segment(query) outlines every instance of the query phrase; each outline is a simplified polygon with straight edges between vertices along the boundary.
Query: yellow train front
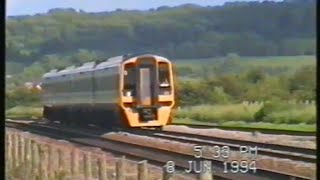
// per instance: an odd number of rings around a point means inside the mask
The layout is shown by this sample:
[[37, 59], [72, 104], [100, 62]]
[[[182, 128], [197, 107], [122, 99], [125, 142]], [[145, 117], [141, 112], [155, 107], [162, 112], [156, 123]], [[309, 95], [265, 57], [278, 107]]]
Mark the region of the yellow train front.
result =
[[130, 55], [113, 57], [105, 61], [97, 61], [89, 62], [77, 67], [73, 66], [60, 70], [53, 70], [48, 73], [44, 74], [41, 87], [42, 89], [44, 109], [43, 114], [45, 118], [51, 121], [59, 121], [66, 124], [72, 123], [79, 124], [95, 124], [106, 127], [122, 126], [125, 127], [161, 127], [171, 122], [171, 114], [174, 103], [174, 84], [172, 66], [171, 62], [167, 59], [163, 57], [151, 54], [143, 54], [139, 55]]

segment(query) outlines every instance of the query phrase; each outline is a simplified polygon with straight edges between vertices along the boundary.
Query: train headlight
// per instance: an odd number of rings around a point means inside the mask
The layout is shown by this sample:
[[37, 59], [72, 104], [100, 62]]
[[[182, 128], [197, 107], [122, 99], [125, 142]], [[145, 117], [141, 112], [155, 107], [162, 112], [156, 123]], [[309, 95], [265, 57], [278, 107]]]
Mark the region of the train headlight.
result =
[[132, 96], [132, 92], [130, 91], [126, 91], [126, 95], [127, 97], [131, 97]]

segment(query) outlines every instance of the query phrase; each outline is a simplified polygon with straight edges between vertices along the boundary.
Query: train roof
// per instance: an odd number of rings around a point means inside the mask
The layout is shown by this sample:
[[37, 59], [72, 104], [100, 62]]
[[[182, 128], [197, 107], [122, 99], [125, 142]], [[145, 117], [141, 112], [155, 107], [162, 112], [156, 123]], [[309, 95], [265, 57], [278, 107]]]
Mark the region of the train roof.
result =
[[111, 67], [122, 62], [135, 57], [142, 56], [152, 56], [161, 57], [162, 59], [166, 59], [166, 58], [152, 54], [148, 53], [136, 53], [134, 54], [127, 54], [125, 55], [112, 57], [108, 59], [107, 60], [103, 59], [98, 60], [84, 63], [79, 66], [75, 66], [75, 65], [62, 69], [54, 69], [49, 72], [44, 74], [43, 77], [44, 78], [57, 77], [57, 76], [68, 75], [80, 72], [86, 72], [101, 69], [103, 69], [107, 67]]

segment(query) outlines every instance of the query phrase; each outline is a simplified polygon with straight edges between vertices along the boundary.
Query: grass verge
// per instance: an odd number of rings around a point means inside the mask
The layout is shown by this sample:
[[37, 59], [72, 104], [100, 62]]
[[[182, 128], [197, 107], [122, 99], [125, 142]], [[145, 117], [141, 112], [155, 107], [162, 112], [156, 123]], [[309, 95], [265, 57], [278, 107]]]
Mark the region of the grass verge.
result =
[[277, 130], [282, 130], [306, 132], [316, 132], [316, 125], [314, 124], [307, 124], [303, 123], [299, 124], [282, 124], [266, 123], [262, 122], [256, 123], [249, 123], [241, 121], [240, 122], [236, 121], [231, 121], [219, 124], [205, 123], [199, 123], [199, 121], [197, 121], [189, 119], [176, 119], [175, 118], [174, 123], [184, 123], [188, 124], [212, 125], [218, 125], [224, 127], [230, 127], [235, 128], [239, 127], [254, 128], [259, 128]]
[[41, 118], [42, 116], [42, 107], [31, 107], [17, 106], [10, 109], [6, 110], [5, 114], [6, 116], [6, 118], [30, 118], [34, 119]]

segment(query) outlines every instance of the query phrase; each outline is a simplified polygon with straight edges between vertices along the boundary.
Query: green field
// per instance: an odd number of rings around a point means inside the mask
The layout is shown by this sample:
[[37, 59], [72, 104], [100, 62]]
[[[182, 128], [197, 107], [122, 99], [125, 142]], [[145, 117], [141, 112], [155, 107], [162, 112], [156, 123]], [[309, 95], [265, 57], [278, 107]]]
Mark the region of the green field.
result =
[[[240, 65], [246, 66], [248, 65], [259, 66], [276, 67], [287, 66], [290, 68], [296, 68], [300, 67], [304, 65], [316, 65], [316, 57], [314, 56], [279, 56], [257, 57], [241, 57], [240, 55], [239, 59], [240, 61]], [[177, 66], [190, 65], [194, 66], [201, 65], [216, 63], [223, 60], [225, 58], [223, 57], [217, 57], [217, 58], [195, 59], [174, 59], [172, 60]]]
[[18, 106], [11, 108], [5, 111], [6, 118], [11, 118], [15, 119], [20, 118], [41, 118], [42, 116], [42, 108], [40, 107], [29, 107], [21, 106]]

